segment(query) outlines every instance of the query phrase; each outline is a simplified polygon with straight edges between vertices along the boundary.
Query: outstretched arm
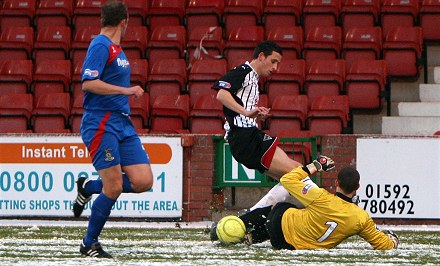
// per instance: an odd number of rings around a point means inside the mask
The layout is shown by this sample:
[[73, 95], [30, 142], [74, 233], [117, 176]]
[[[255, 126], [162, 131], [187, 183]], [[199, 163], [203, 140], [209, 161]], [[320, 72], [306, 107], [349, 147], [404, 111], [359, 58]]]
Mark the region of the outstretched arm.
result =
[[230, 92], [226, 90], [222, 89], [220, 89], [217, 94], [217, 100], [221, 102], [224, 106], [233, 111], [237, 113], [248, 117], [253, 118], [257, 117], [259, 113], [259, 109], [257, 108], [253, 109], [249, 111], [245, 109], [245, 108], [235, 101]]

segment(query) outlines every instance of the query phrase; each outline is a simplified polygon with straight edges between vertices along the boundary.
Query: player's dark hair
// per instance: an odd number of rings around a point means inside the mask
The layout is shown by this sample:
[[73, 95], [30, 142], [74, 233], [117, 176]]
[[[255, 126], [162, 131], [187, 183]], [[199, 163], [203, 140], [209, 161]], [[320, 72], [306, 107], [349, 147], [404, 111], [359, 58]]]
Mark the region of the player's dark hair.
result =
[[109, 1], [108, 1], [102, 6], [101, 11], [101, 27], [112, 27], [116, 26], [123, 20], [129, 19], [128, 18], [128, 8], [123, 2], [115, 0], [111, 0]]
[[339, 187], [346, 193], [350, 193], [358, 189], [359, 187], [360, 176], [359, 172], [355, 169], [351, 167], [344, 167], [339, 171], [338, 176]]
[[254, 50], [253, 56], [253, 60], [254, 59], [258, 58], [259, 55], [262, 51], [266, 57], [271, 55], [274, 51], [282, 55], [282, 48], [276, 43], [272, 41], [263, 41], [259, 43]]

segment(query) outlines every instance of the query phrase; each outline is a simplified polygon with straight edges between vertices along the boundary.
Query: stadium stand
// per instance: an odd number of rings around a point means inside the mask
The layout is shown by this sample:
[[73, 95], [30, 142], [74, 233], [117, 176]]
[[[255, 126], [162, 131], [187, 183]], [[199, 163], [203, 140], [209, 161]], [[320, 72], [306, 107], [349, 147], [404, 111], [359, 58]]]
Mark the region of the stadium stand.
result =
[[225, 5], [225, 0], [190, 0], [187, 7], [185, 11], [184, 22], [189, 38], [196, 27], [216, 27], [221, 26], [222, 22], [222, 17]]
[[146, 85], [148, 81], [148, 75], [149, 67], [148, 60], [144, 59], [130, 59], [131, 76], [130, 81], [131, 79], [131, 85], [138, 85], [144, 89], [145, 91], [146, 89]]
[[266, 40], [271, 40], [277, 42], [277, 44], [281, 46], [283, 50], [283, 59], [296, 59], [301, 57], [303, 46], [304, 40], [302, 27], [298, 26], [278, 26], [273, 28], [268, 32]]
[[333, 95], [331, 96], [320, 96], [313, 101], [310, 108], [306, 122], [308, 130], [312, 131], [313, 135], [321, 136], [329, 134], [335, 134], [348, 133], [352, 130], [349, 126], [349, 122], [351, 121], [348, 95]]
[[337, 95], [342, 94], [344, 88], [344, 84], [346, 75], [346, 65], [344, 59], [336, 59], [332, 60], [317, 60], [312, 63], [306, 75], [304, 83], [304, 92], [308, 97], [310, 105], [320, 96], [333, 95]]
[[340, 53], [342, 46], [342, 34], [340, 26], [324, 26], [322, 27], [315, 27], [309, 30], [304, 41], [303, 54], [302, 58], [306, 60], [307, 68], [308, 69], [313, 61], [317, 60], [332, 59], [336, 59], [340, 58]]
[[207, 26], [198, 26], [194, 27], [189, 36], [187, 47], [188, 61], [190, 65], [194, 60], [210, 58], [221, 58], [223, 55], [224, 42], [223, 39], [223, 31], [221, 27], [217, 26], [213, 27]]
[[40, 0], [36, 9], [34, 18], [33, 23], [38, 31], [43, 27], [50, 26], [70, 26], [73, 12], [73, 0]]
[[150, 95], [150, 106], [151, 108], [155, 101], [160, 95], [179, 95], [186, 92], [187, 72], [185, 59], [162, 59], [154, 64], [150, 72], [146, 86], [146, 90]]
[[192, 108], [198, 98], [203, 95], [210, 95], [216, 97], [217, 91], [211, 88], [215, 81], [222, 77], [227, 71], [227, 63], [225, 59], [206, 59], [202, 60], [198, 60], [193, 63], [189, 73], [187, 85], [188, 91], [190, 98], [190, 104]]
[[342, 5], [342, 0], [325, 0], [327, 1], [319, 0], [305, 0], [304, 2], [302, 16], [302, 25], [303, 25], [306, 36], [312, 28], [326, 26], [328, 27], [333, 26], [337, 26], [338, 24], [339, 13]]
[[132, 26], [128, 26], [124, 37], [121, 42], [121, 46], [123, 47], [124, 52], [129, 59], [140, 59], [145, 58], [146, 50], [148, 42], [148, 28], [145, 26]]
[[22, 94], [30, 92], [30, 89], [33, 78], [33, 64], [32, 60], [2, 60], [0, 63], [0, 94], [6, 94], [17, 93]]
[[188, 119], [190, 110], [189, 95], [160, 95], [155, 99], [151, 110], [150, 123], [150, 133], [156, 133], [165, 134], [169, 133], [173, 134], [180, 133], [189, 133], [188, 126]]
[[153, 33], [156, 28], [166, 26], [176, 26], [183, 25], [183, 18], [185, 10], [185, 0], [152, 0], [150, 4], [149, 8], [147, 12], [147, 20], [146, 22], [149, 28], [149, 32]]
[[149, 4], [150, 1], [129, 0], [128, 0], [123, 1], [127, 4], [129, 15], [129, 25], [132, 26], [145, 26], [146, 24], [146, 20], [148, 12]]
[[399, 0], [383, 0], [381, 8], [381, 18], [380, 18], [383, 36], [385, 38], [390, 30], [396, 27], [407, 26], [405, 27], [417, 26], [418, 21], [419, 5], [419, 0], [407, 0], [403, 1]]
[[15, 26], [11, 26], [3, 28], [0, 37], [0, 60], [13, 59], [31, 59], [31, 55], [33, 47], [34, 41], [34, 32], [32, 27], [26, 26], [21, 27]]
[[38, 133], [70, 133], [71, 131], [68, 127], [68, 118], [70, 114], [70, 97], [69, 93], [45, 93], [39, 97], [36, 105], [32, 112], [31, 118], [30, 119], [33, 132]]
[[33, 25], [33, 19], [35, 14], [36, 4], [36, 0], [3, 0], [0, 11], [0, 30], [3, 31], [6, 27], [13, 26], [28, 27]]
[[42, 27], [38, 30], [37, 37], [34, 44], [32, 54], [32, 59], [36, 63], [41, 60], [48, 59], [69, 60], [69, 55], [71, 43], [71, 28], [67, 26], [46, 26]]
[[96, 27], [100, 27], [101, 21], [100, 15], [101, 15], [100, 9], [104, 1], [88, 0], [76, 0], [74, 8], [71, 22], [73, 26], [77, 29], [81, 27], [92, 26]]
[[223, 108], [222, 104], [218, 101], [214, 95], [200, 95], [195, 101], [195, 102], [191, 109], [188, 122], [189, 122], [190, 133], [201, 134], [224, 134], [223, 126], [225, 119], [223, 113]]
[[147, 128], [148, 126], [149, 116], [150, 110], [149, 105], [150, 105], [149, 101], [150, 101], [148, 93], [144, 93], [141, 98], [130, 97], [129, 100], [131, 112], [130, 115], [131, 120], [136, 130], [140, 133], [148, 133], [149, 129]]
[[265, 82], [264, 90], [267, 94], [269, 99], [269, 106], [272, 106], [273, 101], [277, 95], [298, 95], [303, 92], [303, 86], [306, 73], [306, 67], [304, 59], [283, 59], [278, 68]]
[[308, 109], [308, 97], [305, 95], [279, 95], [275, 97], [271, 106], [271, 116], [266, 120], [267, 128], [270, 132], [276, 136], [283, 130], [300, 130], [305, 128], [305, 122], [307, 117]]
[[344, 36], [352, 27], [373, 27], [379, 24], [379, 19], [381, 4], [381, 0], [346, 0], [343, 4], [339, 15], [340, 25], [342, 27]]
[[84, 114], [83, 103], [83, 99], [82, 95], [74, 98], [73, 101], [72, 107], [70, 111], [70, 113], [68, 117], [68, 121], [69, 129], [70, 127], [72, 133], [80, 133], [80, 126], [82, 118], [83, 112]]
[[33, 109], [33, 98], [32, 94], [23, 93], [16, 93], [12, 94], [0, 94], [0, 133], [27, 133], [31, 132], [29, 128], [30, 128], [30, 119], [31, 113]]
[[244, 0], [227, 0], [224, 10], [222, 19], [224, 30], [224, 37], [227, 38], [229, 37], [235, 27], [254, 26], [258, 26], [261, 21], [261, 16], [263, 11], [264, 5], [264, 0], [256, 0], [252, 1]]
[[422, 0], [419, 12], [419, 19], [420, 27], [422, 27], [424, 40], [431, 41], [440, 41], [440, 32], [437, 27], [440, 20], [440, 2], [435, 0]]
[[265, 32], [267, 33], [277, 27], [289, 27], [297, 25], [300, 25], [302, 10], [303, 1], [279, 0], [267, 0], [266, 4], [263, 11], [262, 18], [262, 23], [265, 28]]
[[231, 69], [235, 66], [229, 64], [235, 60], [242, 59], [243, 61], [252, 59], [254, 50], [256, 45], [260, 42], [264, 40], [264, 30], [262, 26], [240, 26], [233, 29], [230, 34], [224, 48], [224, 55], [228, 63], [228, 68]]

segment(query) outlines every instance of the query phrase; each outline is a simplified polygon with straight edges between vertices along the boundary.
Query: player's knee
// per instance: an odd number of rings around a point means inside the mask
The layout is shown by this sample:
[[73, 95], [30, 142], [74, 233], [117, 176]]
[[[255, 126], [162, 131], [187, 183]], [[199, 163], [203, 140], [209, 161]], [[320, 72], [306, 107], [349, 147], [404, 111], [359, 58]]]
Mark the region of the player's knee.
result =
[[143, 179], [138, 181], [138, 182], [132, 184], [133, 188], [133, 189], [135, 192], [139, 193], [147, 191], [151, 189], [153, 185], [153, 178], [151, 177], [146, 177], [148, 178], [143, 178]]

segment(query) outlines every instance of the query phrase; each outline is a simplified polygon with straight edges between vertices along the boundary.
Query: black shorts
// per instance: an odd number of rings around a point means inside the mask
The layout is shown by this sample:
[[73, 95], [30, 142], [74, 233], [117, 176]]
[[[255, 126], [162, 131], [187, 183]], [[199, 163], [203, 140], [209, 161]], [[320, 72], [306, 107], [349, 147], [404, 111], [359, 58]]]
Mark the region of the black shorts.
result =
[[278, 141], [276, 137], [269, 136], [256, 127], [248, 128], [237, 128], [237, 127], [228, 132], [228, 139], [231, 152], [236, 161], [251, 169], [256, 169], [263, 174], [269, 168], [273, 158]]
[[266, 226], [266, 230], [270, 237], [270, 241], [272, 246], [277, 249], [284, 249], [295, 250], [294, 246], [286, 242], [282, 229], [281, 223], [282, 221], [282, 217], [285, 211], [290, 208], [295, 208], [295, 205], [285, 202], [281, 202], [276, 204], [269, 214], [267, 218]]

